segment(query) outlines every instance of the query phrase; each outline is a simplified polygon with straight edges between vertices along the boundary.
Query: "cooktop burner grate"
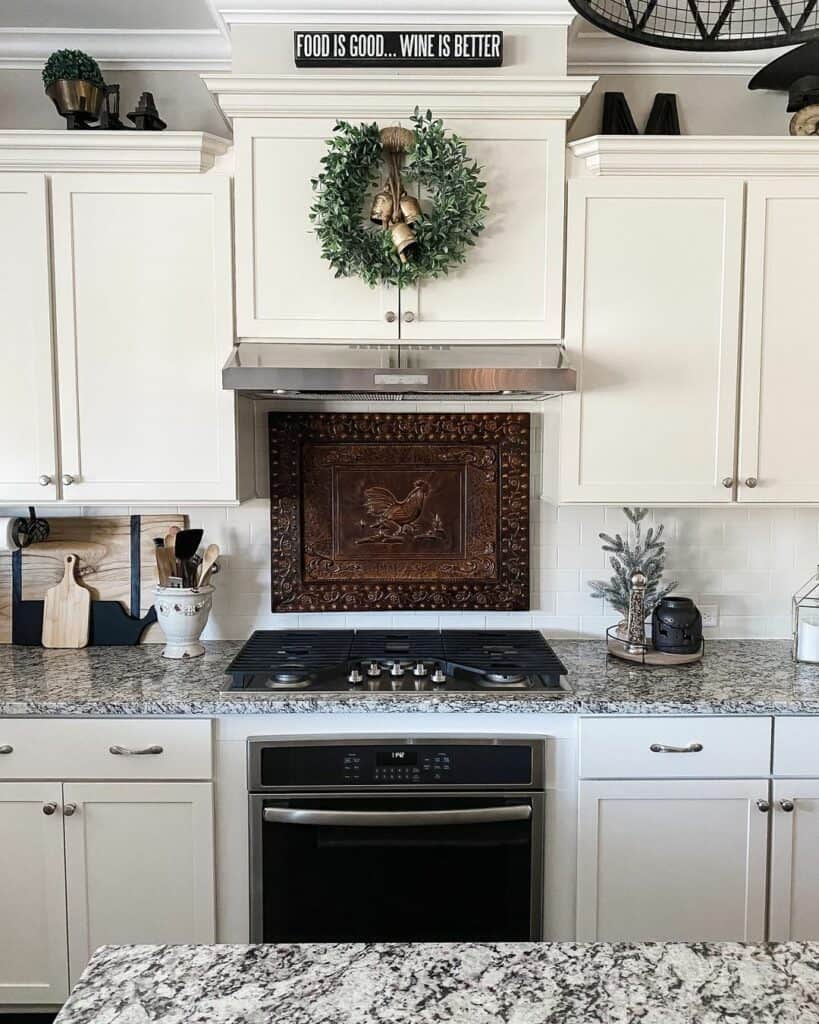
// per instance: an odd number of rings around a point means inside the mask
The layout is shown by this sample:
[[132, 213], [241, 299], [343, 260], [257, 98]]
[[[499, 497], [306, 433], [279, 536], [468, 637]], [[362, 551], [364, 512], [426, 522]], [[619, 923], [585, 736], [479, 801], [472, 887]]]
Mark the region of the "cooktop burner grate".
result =
[[257, 630], [251, 636], [240, 652], [225, 671], [234, 674], [251, 674], [268, 673], [299, 668], [309, 673], [332, 668], [347, 661], [354, 634], [352, 630]]
[[566, 668], [539, 632], [534, 630], [494, 631], [470, 630], [444, 630], [442, 634], [443, 644], [448, 662], [466, 669], [486, 674], [491, 680], [499, 682], [528, 674], [555, 676], [568, 674]]
[[444, 661], [445, 655], [441, 632], [435, 630], [357, 630], [355, 636], [349, 657], [355, 661], [401, 662], [420, 661]]

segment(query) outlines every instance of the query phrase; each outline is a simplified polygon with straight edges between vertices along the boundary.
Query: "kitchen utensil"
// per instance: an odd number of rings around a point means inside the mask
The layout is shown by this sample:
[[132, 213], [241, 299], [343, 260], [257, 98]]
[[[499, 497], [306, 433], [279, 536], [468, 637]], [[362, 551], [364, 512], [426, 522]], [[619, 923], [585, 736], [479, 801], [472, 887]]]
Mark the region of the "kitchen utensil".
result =
[[699, 651], [702, 645], [702, 621], [700, 613], [692, 599], [674, 594], [664, 597], [655, 608], [652, 615], [652, 640], [655, 650], [672, 654], [694, 654]]
[[183, 561], [192, 557], [196, 552], [202, 540], [203, 534], [203, 529], [187, 529], [176, 534], [174, 548], [176, 557]]
[[43, 646], [50, 648], [80, 648], [88, 645], [89, 633], [91, 595], [89, 590], [78, 583], [75, 576], [77, 557], [73, 553], [65, 556], [65, 572], [61, 582], [47, 591], [45, 598], [42, 640]]
[[175, 555], [175, 543], [176, 537], [181, 531], [178, 527], [172, 526], [165, 535], [164, 547]]
[[205, 550], [199, 570], [197, 585], [201, 587], [207, 585], [210, 577], [213, 573], [214, 567], [220, 554], [219, 546], [215, 544], [210, 544]]

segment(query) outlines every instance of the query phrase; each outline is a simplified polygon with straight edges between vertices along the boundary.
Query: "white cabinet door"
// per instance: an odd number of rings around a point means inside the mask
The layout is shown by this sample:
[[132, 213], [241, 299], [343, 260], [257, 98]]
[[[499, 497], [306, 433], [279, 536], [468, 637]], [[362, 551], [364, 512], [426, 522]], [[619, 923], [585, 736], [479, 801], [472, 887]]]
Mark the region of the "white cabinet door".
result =
[[[358, 278], [336, 278], [321, 254], [321, 248], [308, 217], [314, 194], [310, 183], [320, 171], [327, 140], [333, 134], [333, 119], [237, 118], [234, 130], [236, 173], [237, 335], [277, 339], [398, 340], [398, 297], [394, 290], [369, 287]], [[362, 209], [363, 218], [370, 211]]]
[[579, 370], [578, 393], [563, 397], [560, 498], [565, 501], [620, 503], [730, 502], [733, 496], [742, 252], [743, 183], [712, 178], [603, 178], [574, 180], [569, 183], [566, 334], [570, 363]]
[[221, 389], [221, 369], [233, 345], [229, 179], [222, 175], [152, 174], [66, 174], [53, 177], [54, 263], [62, 459], [63, 497], [73, 502], [183, 502], [235, 500], [234, 394]]
[[0, 783], [0, 1004], [58, 1004], [68, 995], [68, 977], [62, 803], [61, 786], [55, 782]]
[[819, 251], [819, 180], [786, 178], [753, 180], [748, 183], [739, 467], [739, 501], [819, 502], [819, 449], [815, 443], [816, 384], [819, 379], [819, 335], [815, 305]]
[[103, 944], [160, 943], [212, 943], [214, 939], [214, 888], [212, 783], [68, 783], [64, 785], [69, 948], [71, 980], [74, 985], [93, 950]]
[[0, 438], [0, 503], [32, 503], [57, 498], [57, 474], [50, 289], [49, 284], [49, 242], [46, 180], [43, 174], [1, 174], [0, 179], [0, 235], [6, 242], [0, 249], [0, 351]]
[[465, 141], [470, 155], [482, 166], [481, 178], [487, 183], [488, 213], [485, 230], [467, 254], [467, 262], [440, 279], [426, 281], [401, 293], [401, 338], [407, 342], [452, 341], [484, 341], [560, 339], [562, 332], [565, 128], [563, 122], [533, 119], [478, 121], [449, 118], [446, 127]]
[[580, 782], [579, 796], [577, 935], [579, 941], [761, 941], [764, 937], [768, 814], [757, 808], [756, 799], [768, 800], [768, 781], [669, 781]]
[[777, 781], [773, 784], [774, 799], [772, 803], [773, 837], [771, 854], [770, 941], [819, 941], [819, 780]]

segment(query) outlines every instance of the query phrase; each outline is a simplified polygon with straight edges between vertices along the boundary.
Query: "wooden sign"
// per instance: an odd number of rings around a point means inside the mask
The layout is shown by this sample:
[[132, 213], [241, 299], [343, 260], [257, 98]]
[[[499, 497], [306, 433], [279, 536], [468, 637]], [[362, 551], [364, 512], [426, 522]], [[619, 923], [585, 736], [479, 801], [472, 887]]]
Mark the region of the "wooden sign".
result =
[[503, 62], [503, 31], [436, 31], [430, 32], [402, 31], [294, 31], [294, 58], [297, 67], [501, 67]]
[[521, 413], [437, 414], [306, 413], [270, 413], [271, 467], [272, 609], [277, 612], [438, 610], [528, 610], [529, 603], [529, 415]]

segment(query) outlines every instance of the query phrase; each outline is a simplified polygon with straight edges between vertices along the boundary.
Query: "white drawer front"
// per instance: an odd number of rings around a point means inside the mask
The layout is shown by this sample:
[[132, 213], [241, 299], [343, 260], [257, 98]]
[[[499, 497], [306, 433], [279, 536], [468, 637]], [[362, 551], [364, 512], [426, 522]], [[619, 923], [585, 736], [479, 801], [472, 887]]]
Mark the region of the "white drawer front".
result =
[[732, 718], [694, 716], [680, 717], [661, 716], [636, 718], [613, 717], [582, 719], [580, 725], [580, 775], [584, 778], [634, 778], [755, 777], [769, 775], [771, 754], [771, 718]]
[[774, 724], [774, 775], [785, 776], [819, 777], [819, 717], [812, 716], [776, 717]]
[[212, 775], [211, 720], [108, 719], [46, 719], [40, 720], [0, 719], [0, 752], [0, 779], [93, 779], [116, 780], [210, 779]]

